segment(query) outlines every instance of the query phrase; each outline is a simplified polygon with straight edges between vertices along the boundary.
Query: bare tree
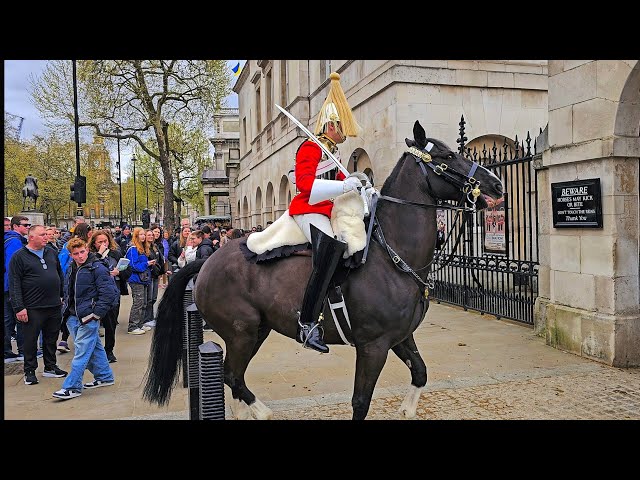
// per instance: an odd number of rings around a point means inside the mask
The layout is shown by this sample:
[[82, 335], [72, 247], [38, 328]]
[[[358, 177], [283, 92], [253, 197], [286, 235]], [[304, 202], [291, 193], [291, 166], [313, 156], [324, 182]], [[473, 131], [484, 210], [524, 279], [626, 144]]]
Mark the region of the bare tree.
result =
[[[231, 74], [225, 60], [92, 60], [78, 62], [79, 127], [92, 127], [95, 134], [102, 137], [133, 141], [148, 155], [159, 162], [164, 180], [164, 200], [165, 222], [169, 228], [173, 229], [174, 214], [173, 197], [174, 179], [171, 161], [180, 161], [180, 155], [173, 155], [171, 146], [168, 142], [168, 132], [172, 124], [180, 124], [183, 129], [205, 130], [214, 112], [224, 106], [224, 99], [229, 95]], [[51, 61], [39, 79], [32, 78], [32, 99], [47, 123], [72, 127], [74, 120], [72, 81], [71, 77], [72, 63], [68, 61]]]

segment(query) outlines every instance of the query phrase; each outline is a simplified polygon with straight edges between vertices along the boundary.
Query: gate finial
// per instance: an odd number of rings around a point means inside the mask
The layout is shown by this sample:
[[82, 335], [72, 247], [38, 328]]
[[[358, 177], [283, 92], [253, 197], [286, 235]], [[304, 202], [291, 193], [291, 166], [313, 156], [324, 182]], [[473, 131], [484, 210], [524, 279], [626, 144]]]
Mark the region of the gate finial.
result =
[[461, 121], [459, 123], [460, 128], [459, 131], [460, 137], [455, 141], [460, 144], [459, 145], [459, 152], [462, 156], [464, 153], [465, 147], [465, 143], [467, 139], [465, 135], [465, 127], [464, 127], [466, 123], [464, 119], [464, 118], [463, 114], [461, 117]]

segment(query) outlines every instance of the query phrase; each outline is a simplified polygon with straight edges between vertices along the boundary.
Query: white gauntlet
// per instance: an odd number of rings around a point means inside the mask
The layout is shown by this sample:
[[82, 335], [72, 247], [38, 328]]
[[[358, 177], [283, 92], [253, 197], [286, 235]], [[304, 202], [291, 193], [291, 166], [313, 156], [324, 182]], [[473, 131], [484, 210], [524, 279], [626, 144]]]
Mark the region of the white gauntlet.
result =
[[353, 190], [357, 191], [358, 189], [362, 187], [362, 183], [360, 179], [356, 177], [350, 176], [343, 181], [343, 192], [346, 193]]

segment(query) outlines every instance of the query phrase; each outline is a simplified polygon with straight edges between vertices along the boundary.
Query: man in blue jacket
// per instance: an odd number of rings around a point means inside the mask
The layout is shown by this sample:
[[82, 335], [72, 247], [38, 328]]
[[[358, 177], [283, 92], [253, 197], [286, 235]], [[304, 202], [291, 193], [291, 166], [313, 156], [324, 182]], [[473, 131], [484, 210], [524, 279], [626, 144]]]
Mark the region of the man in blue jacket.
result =
[[[31, 225], [28, 218], [24, 216], [13, 216], [10, 221], [10, 230], [4, 232], [4, 363], [9, 363], [23, 360], [23, 337], [22, 324], [16, 321], [15, 313], [10, 303], [9, 284], [9, 263], [14, 253], [19, 250], [22, 246], [27, 244], [27, 237], [28, 230]], [[11, 339], [11, 335], [16, 330], [16, 338], [18, 353], [12, 352]]]
[[[73, 262], [64, 277], [64, 293], [63, 316], [74, 339], [75, 352], [71, 365], [71, 370], [62, 385], [61, 389], [53, 393], [53, 397], [65, 400], [80, 396], [83, 388], [91, 389], [114, 384], [114, 375], [99, 337], [100, 319], [104, 317], [118, 299], [119, 293], [107, 268], [95, 254], [90, 252], [85, 240], [75, 237], [67, 243]], [[86, 368], [94, 375], [94, 381], [82, 385], [82, 379]]]

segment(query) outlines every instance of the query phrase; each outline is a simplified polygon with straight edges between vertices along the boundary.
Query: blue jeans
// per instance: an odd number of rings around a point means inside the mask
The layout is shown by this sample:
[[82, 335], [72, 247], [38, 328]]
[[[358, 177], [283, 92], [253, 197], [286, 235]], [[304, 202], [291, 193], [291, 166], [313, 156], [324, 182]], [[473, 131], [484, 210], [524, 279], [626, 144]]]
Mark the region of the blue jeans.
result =
[[12, 352], [11, 339], [12, 331], [16, 330], [17, 349], [19, 353], [23, 353], [23, 337], [22, 322], [17, 322], [14, 311], [9, 300], [9, 293], [4, 291], [4, 354]]
[[114, 382], [114, 377], [113, 372], [108, 362], [105, 350], [99, 339], [99, 321], [94, 320], [82, 326], [77, 316], [70, 316], [67, 320], [67, 325], [70, 333], [73, 337], [75, 353], [71, 365], [71, 370], [63, 382], [62, 388], [82, 390], [83, 386], [83, 375], [86, 368], [94, 375], [95, 380]]

